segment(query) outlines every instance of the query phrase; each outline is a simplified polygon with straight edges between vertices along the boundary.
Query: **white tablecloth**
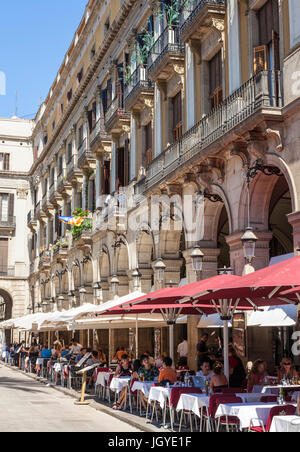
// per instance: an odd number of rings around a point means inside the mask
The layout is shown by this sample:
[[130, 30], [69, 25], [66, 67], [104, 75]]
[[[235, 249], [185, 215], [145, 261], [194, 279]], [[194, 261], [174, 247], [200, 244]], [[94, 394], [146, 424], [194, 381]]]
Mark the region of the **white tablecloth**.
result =
[[275, 416], [273, 419], [271, 427], [270, 432], [288, 432], [292, 433], [296, 432], [300, 432], [300, 417], [298, 416]]
[[159, 402], [160, 405], [162, 409], [163, 409], [166, 403], [170, 398], [171, 390], [171, 388], [157, 387], [151, 387], [148, 400], [150, 402], [155, 401]]
[[108, 381], [110, 374], [109, 372], [99, 372], [98, 376], [97, 377], [96, 386], [100, 386], [104, 387], [105, 385]]
[[124, 387], [128, 386], [128, 383], [131, 379], [131, 377], [123, 377], [119, 378], [113, 378], [111, 382], [110, 387], [111, 391], [118, 393], [120, 393]]
[[210, 397], [202, 394], [182, 394], [180, 397], [177, 407], [177, 411], [185, 410], [193, 412], [196, 416], [200, 417], [200, 408], [203, 407], [208, 407], [209, 405]]
[[300, 386], [286, 386], [278, 385], [276, 386], [254, 386], [253, 389], [253, 393], [261, 393], [265, 395], [278, 395], [281, 388], [283, 388], [286, 390], [295, 390], [297, 387], [300, 391]]
[[266, 425], [271, 408], [278, 405], [274, 403], [251, 403], [249, 404], [223, 404], [219, 405], [216, 413], [216, 417], [219, 417], [223, 415], [234, 416], [239, 417], [241, 424], [241, 429], [249, 428], [251, 419], [261, 419], [265, 426]]
[[146, 382], [139, 381], [135, 381], [132, 387], [132, 391], [134, 392], [136, 391], [140, 391], [147, 397], [148, 397], [151, 389], [153, 387], [154, 381], [152, 382], [144, 381]]
[[263, 398], [263, 394], [259, 393], [237, 393], [235, 394], [238, 398], [239, 397], [242, 399], [243, 403], [259, 403], [261, 399], [262, 396]]

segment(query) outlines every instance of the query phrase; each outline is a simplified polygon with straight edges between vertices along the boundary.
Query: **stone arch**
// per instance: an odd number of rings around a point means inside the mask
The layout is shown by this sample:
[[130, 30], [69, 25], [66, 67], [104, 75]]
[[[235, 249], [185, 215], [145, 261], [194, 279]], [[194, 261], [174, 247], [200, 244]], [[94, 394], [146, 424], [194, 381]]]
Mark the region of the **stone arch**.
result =
[[109, 248], [106, 244], [103, 244], [102, 247], [98, 260], [100, 279], [101, 281], [106, 280], [110, 277], [112, 273], [112, 269], [111, 254]]
[[0, 289], [0, 322], [6, 320], [8, 320], [12, 318], [13, 306], [13, 300], [11, 295], [5, 290], [1, 288]]
[[137, 260], [137, 264], [139, 268], [151, 268], [151, 262], [156, 259], [156, 254], [154, 237], [152, 229], [148, 223], [144, 223], [139, 226], [136, 235], [136, 244]]
[[[278, 176], [267, 176], [262, 173], [258, 173], [256, 177], [250, 181], [250, 221], [253, 228], [258, 231], [267, 231], [268, 229], [270, 202], [275, 188], [278, 181]], [[282, 158], [272, 153], [266, 154], [264, 163], [268, 165], [276, 167], [280, 169], [286, 181], [291, 196], [292, 210], [298, 209], [298, 202], [296, 194], [296, 189], [293, 177], [289, 168]], [[242, 188], [239, 206], [239, 230], [243, 230], [247, 227], [248, 219], [248, 197], [247, 182], [245, 178]]]

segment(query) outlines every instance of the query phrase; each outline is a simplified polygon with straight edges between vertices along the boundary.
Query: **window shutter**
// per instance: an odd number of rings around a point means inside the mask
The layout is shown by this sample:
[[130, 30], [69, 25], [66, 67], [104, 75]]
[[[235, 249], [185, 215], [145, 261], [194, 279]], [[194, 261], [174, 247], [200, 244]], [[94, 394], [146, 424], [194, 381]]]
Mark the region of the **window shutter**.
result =
[[280, 70], [280, 59], [279, 40], [280, 40], [279, 35], [274, 29], [272, 32], [273, 49], [273, 53], [274, 69], [276, 70]]
[[8, 239], [2, 238], [0, 238], [0, 275], [1, 273], [5, 275], [7, 274], [8, 266]]
[[13, 217], [14, 215], [14, 194], [9, 194], [9, 200], [8, 215], [9, 217]]
[[102, 91], [101, 89], [101, 95], [100, 93], [102, 105], [102, 113], [105, 114], [107, 109], [107, 89], [103, 89]]
[[262, 46], [259, 46], [254, 48], [254, 72], [255, 74], [259, 72], [268, 70], [268, 50], [266, 45]]
[[4, 154], [3, 168], [5, 171], [9, 171], [10, 167], [10, 154]]
[[112, 83], [110, 78], [107, 82], [107, 90], [106, 88], [107, 94], [107, 107], [109, 107], [112, 101]]
[[129, 139], [127, 139], [125, 140], [124, 157], [124, 186], [127, 186], [129, 182], [129, 153], [130, 155], [129, 148]]
[[0, 195], [0, 222], [2, 219], [2, 195]]

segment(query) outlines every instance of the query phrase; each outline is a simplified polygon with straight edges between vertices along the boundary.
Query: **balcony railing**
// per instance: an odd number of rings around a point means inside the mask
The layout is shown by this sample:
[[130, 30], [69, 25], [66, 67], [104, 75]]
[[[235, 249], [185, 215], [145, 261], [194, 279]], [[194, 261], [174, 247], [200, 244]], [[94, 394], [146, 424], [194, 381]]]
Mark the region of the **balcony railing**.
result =
[[54, 194], [56, 190], [56, 184], [54, 183], [50, 186], [49, 191], [49, 198], [51, 198]]
[[155, 64], [159, 63], [167, 53], [184, 53], [184, 45], [180, 39], [180, 28], [177, 26], [173, 27], [167, 27], [155, 42], [150, 51], [148, 59], [148, 68], [149, 74], [153, 69]]
[[265, 71], [259, 73], [254, 76], [226, 99], [215, 109], [209, 114], [202, 118], [201, 121], [183, 135], [180, 139], [170, 146], [161, 154], [155, 158], [147, 168], [146, 178], [142, 180], [136, 187], [136, 193], [139, 194], [148, 189], [174, 170], [180, 165], [188, 161], [196, 154], [208, 146], [240, 123], [248, 118], [262, 107], [282, 107], [283, 104], [281, 87], [282, 83], [281, 71]]
[[2, 217], [0, 217], [0, 228], [6, 228], [15, 229], [16, 225], [16, 217], [14, 216]]
[[125, 102], [127, 102], [128, 98], [136, 92], [139, 88], [143, 88], [150, 89], [154, 88], [154, 84], [149, 80], [147, 68], [143, 66], [138, 66], [136, 70], [131, 74], [129, 83], [126, 85], [125, 92]]
[[73, 156], [71, 160], [69, 162], [67, 168], [67, 176], [68, 178], [72, 175], [74, 171], [77, 166], [77, 164], [75, 162], [75, 156]]
[[61, 173], [58, 175], [57, 180], [57, 190], [60, 191], [62, 190], [65, 182], [67, 173], [65, 168], [63, 168]]
[[198, 15], [201, 10], [207, 5], [207, 6], [216, 7], [224, 7], [225, 9], [225, 0], [191, 0], [193, 1], [189, 1], [187, 5], [184, 9], [180, 17], [180, 22], [181, 28], [180, 32], [182, 32], [186, 30]]
[[112, 101], [106, 112], [105, 117], [105, 123], [108, 123], [116, 112], [117, 113], [120, 115], [123, 113], [124, 113], [124, 98], [123, 94], [120, 94], [116, 96]]
[[95, 127], [91, 130], [90, 135], [90, 143], [91, 145], [95, 142], [98, 137], [103, 137], [107, 139], [109, 139], [109, 135], [107, 133], [105, 129], [105, 119], [104, 117], [100, 117], [100, 119], [96, 122]]
[[30, 210], [27, 215], [27, 223], [28, 225], [33, 222], [34, 222], [38, 221], [36, 219], [36, 215], [34, 210]]
[[87, 149], [87, 141], [85, 137], [82, 142], [80, 144], [78, 150], [78, 159], [79, 159], [83, 156]]

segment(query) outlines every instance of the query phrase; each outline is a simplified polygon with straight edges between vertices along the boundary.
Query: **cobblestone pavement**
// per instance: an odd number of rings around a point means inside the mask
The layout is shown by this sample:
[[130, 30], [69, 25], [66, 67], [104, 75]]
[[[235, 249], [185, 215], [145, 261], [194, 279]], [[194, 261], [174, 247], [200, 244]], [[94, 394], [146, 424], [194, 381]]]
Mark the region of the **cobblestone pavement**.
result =
[[105, 413], [99, 412], [88, 406], [78, 406], [74, 405], [74, 399], [66, 395], [55, 390], [54, 388], [45, 386], [21, 373], [15, 371], [0, 364], [0, 432], [105, 432], [138, 432], [139, 430]]

